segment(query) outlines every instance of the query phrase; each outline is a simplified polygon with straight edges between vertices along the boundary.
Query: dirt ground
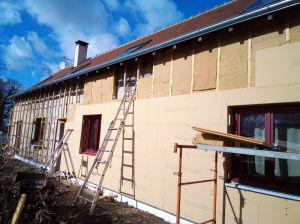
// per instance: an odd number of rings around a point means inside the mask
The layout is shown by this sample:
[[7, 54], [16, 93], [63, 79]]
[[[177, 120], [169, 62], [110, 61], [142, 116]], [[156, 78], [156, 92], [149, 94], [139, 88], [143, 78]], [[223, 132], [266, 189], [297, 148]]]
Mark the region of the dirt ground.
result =
[[42, 170], [15, 159], [4, 156], [1, 153], [0, 158], [0, 223], [10, 223], [11, 219], [16, 208], [21, 194], [25, 193], [27, 197], [24, 208], [21, 215], [19, 223], [29, 224], [42, 223], [58, 223], [63, 224], [74, 223], [78, 224], [82, 223], [111, 223], [115, 224], [128, 223], [149, 223], [163, 224], [168, 223], [155, 216], [118, 202], [111, 198], [101, 198], [97, 204], [93, 215], [89, 215], [90, 204], [80, 204], [76, 206], [72, 206], [73, 201], [79, 189], [79, 186], [71, 184], [69, 180], [65, 180], [64, 177], [47, 177], [46, 185], [40, 189], [32, 189], [32, 183], [27, 181], [24, 187], [24, 181], [17, 181], [22, 177], [18, 177], [17, 173], [22, 171], [23, 175], [29, 173], [35, 175], [44, 175]]

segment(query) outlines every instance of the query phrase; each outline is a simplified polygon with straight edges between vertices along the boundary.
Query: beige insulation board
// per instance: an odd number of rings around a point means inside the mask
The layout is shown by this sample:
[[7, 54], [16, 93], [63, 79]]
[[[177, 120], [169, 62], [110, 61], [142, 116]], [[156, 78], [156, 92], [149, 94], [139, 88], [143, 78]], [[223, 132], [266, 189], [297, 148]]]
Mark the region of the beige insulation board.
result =
[[248, 32], [242, 29], [242, 27], [236, 27], [231, 33], [227, 30], [221, 33], [221, 53], [220, 57], [219, 78], [219, 89], [222, 90], [241, 88], [247, 87], [248, 79], [247, 69], [248, 63], [248, 43], [247, 39], [248, 37]]
[[193, 90], [196, 91], [206, 90], [211, 89], [215, 89], [216, 87], [216, 83], [217, 61], [217, 46], [218, 40], [217, 38], [213, 36], [209, 36], [200, 42], [197, 41], [195, 45], [194, 72]]
[[84, 87], [84, 104], [95, 104], [99, 103], [110, 102], [112, 98], [112, 94], [113, 76], [113, 72], [111, 71], [107, 71], [107, 72], [95, 75], [90, 75], [92, 76], [87, 78]]
[[172, 79], [172, 95], [175, 95], [186, 94], [190, 92], [191, 85], [192, 71], [192, 59], [193, 47], [193, 43], [191, 40], [190, 42], [182, 44], [177, 45], [176, 47], [177, 48], [173, 50], [173, 58]]
[[152, 83], [152, 76], [149, 76], [141, 78], [138, 81], [137, 91], [138, 95], [138, 99], [150, 98], [151, 97]]
[[252, 29], [251, 34], [252, 38], [251, 57], [251, 78], [250, 85], [253, 86], [255, 85], [256, 67], [256, 58], [257, 52], [258, 50], [265, 49], [285, 44], [285, 33], [284, 35], [285, 20], [277, 17], [274, 17], [274, 19], [270, 21], [267, 20], [266, 17], [262, 17], [264, 18], [261, 18], [257, 21], [252, 23]]
[[255, 85], [258, 87], [266, 86], [287, 84], [300, 83], [300, 42], [296, 42], [276, 47], [266, 49], [257, 51], [256, 56], [256, 74]]
[[290, 13], [288, 17], [289, 21], [290, 29], [290, 34], [291, 42], [300, 42], [300, 14], [299, 12], [300, 8], [298, 7], [294, 9], [293, 9], [288, 13]]
[[299, 202], [281, 198], [263, 195], [248, 191], [244, 190], [235, 189], [227, 187], [224, 200], [225, 200], [224, 213], [224, 223], [238, 223], [236, 222], [238, 219], [239, 223], [260, 223], [269, 224], [280, 223], [299, 224], [299, 219], [295, 217], [299, 217]]
[[171, 67], [171, 59], [172, 49], [169, 48], [161, 51], [157, 52], [155, 56], [154, 71], [154, 85], [153, 96], [155, 97], [168, 96], [169, 94], [170, 77]]
[[141, 59], [139, 69], [139, 76], [137, 89], [138, 97], [139, 99], [150, 98], [151, 96], [152, 87], [153, 71], [153, 59], [154, 61], [152, 54]]

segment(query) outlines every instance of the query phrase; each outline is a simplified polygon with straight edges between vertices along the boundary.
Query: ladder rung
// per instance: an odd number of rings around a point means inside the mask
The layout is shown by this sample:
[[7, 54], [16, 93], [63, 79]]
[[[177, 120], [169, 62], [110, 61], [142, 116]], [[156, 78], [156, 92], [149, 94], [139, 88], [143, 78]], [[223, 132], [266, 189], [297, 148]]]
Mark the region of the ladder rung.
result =
[[133, 114], [133, 112], [128, 112], [128, 114]]
[[133, 138], [124, 138], [124, 140], [133, 140]]
[[125, 164], [123, 164], [123, 166], [133, 168], [133, 165]]
[[78, 197], [83, 199], [92, 203], [93, 201], [87, 198], [80, 195]]
[[105, 152], [111, 152], [111, 150], [100, 150], [98, 151]]
[[92, 172], [93, 175], [104, 176], [103, 174], [99, 173]]
[[112, 141], [116, 139], [114, 139], [104, 139], [107, 141]]
[[124, 127], [133, 127], [135, 125], [124, 125]]
[[130, 151], [123, 151], [123, 153], [127, 153], [132, 154], [134, 152]]
[[102, 161], [98, 160], [97, 163], [104, 164], [108, 163], [106, 162], [108, 161]]
[[[122, 181], [123, 180], [131, 182], [134, 182], [134, 180], [127, 178], [122, 177]], [[120, 193], [124, 193], [126, 192], [122, 192]]]
[[109, 130], [118, 130], [118, 128], [109, 128]]

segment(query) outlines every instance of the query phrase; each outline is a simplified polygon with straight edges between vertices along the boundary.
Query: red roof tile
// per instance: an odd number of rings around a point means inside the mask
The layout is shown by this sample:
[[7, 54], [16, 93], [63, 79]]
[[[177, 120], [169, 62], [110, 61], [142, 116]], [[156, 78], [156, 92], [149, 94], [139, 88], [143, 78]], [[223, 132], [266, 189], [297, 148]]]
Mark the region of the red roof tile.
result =
[[[118, 47], [114, 49], [89, 59], [82, 64], [85, 69], [89, 68], [108, 61], [112, 59], [120, 54], [129, 48], [146, 41], [151, 39], [152, 41], [141, 48], [147, 48], [161, 43], [174, 38], [193, 31], [213, 24], [218, 22], [224, 20], [228, 19], [239, 14], [251, 4], [256, 0], [236, 0], [219, 7], [209, 11], [203, 13], [166, 28], [159, 31], [146, 36], [142, 37]], [[45, 83], [55, 80], [75, 70], [73, 66], [70, 66], [56, 73], [49, 78], [48, 78], [38, 84]]]

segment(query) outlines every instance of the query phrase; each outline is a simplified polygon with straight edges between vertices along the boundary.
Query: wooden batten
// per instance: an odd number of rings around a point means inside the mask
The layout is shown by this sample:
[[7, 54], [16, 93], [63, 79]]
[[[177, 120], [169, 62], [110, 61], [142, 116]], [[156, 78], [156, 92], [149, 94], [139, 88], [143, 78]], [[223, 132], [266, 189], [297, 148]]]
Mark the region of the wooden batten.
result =
[[217, 92], [219, 89], [219, 85], [220, 73], [220, 69], [221, 53], [221, 34], [218, 35], [218, 40], [217, 55], [217, 64], [216, 79], [216, 88]]
[[286, 13], [285, 24], [285, 39], [286, 43], [290, 43], [291, 40], [290, 35], [290, 22], [289, 17]]
[[[56, 90], [54, 87], [52, 95], [51, 109], [50, 116], [49, 127], [48, 136], [47, 147], [48, 153], [46, 155], [46, 163], [48, 160], [48, 155], [50, 150], [49, 146], [50, 148], [50, 141], [52, 128], [53, 118], [54, 103], [55, 95], [55, 90]], [[52, 153], [53, 152], [49, 153], [52, 154]]]
[[172, 96], [172, 92], [173, 78], [173, 65], [174, 55], [174, 51], [172, 48], [171, 53], [171, 57], [170, 66], [170, 70], [169, 85], [169, 96]]
[[155, 75], [155, 57], [157, 56], [153, 55], [152, 57], [153, 63], [152, 77], [151, 88], [151, 98], [153, 98], [154, 94], [154, 89]]
[[252, 86], [251, 85], [251, 69], [252, 65], [251, 67], [252, 57], [252, 35], [251, 31], [249, 31], [248, 38], [248, 63], [247, 67], [248, 83], [248, 87]]
[[62, 117], [65, 117], [65, 113], [66, 101], [66, 92], [67, 90], [66, 85], [68, 84], [65, 84], [64, 93], [63, 103], [62, 108]]
[[135, 92], [136, 96], [135, 96], [137, 100], [138, 98], [138, 93], [139, 95], [138, 89], [139, 85], [140, 71], [140, 60], [138, 60], [137, 63], [137, 70], [136, 85], [136, 94]]
[[190, 94], [193, 94], [194, 85], [194, 81], [195, 65], [195, 44], [196, 40], [193, 40], [192, 59], [192, 68], [191, 81], [190, 90]]
[[76, 86], [76, 91], [75, 89], [76, 93], [75, 92], [76, 95], [75, 100], [75, 104], [79, 103], [78, 102], [78, 98], [79, 84], [79, 77], [77, 77]]

